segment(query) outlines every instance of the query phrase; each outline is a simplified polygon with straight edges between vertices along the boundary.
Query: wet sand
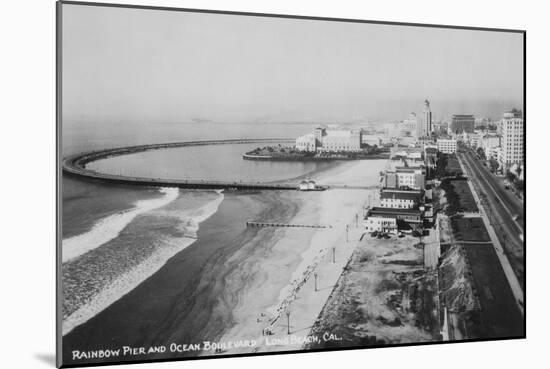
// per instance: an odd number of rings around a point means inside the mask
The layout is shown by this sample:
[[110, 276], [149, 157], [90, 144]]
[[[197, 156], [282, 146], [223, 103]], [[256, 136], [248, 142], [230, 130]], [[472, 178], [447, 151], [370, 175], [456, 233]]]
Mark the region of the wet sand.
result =
[[[247, 257], [246, 253], [235, 254], [244, 247], [252, 248], [263, 243], [260, 237], [270, 239], [275, 229], [246, 228], [245, 223], [252, 218], [265, 218], [267, 214], [274, 221], [287, 222], [296, 212], [297, 202], [290, 198], [295, 193], [270, 191], [265, 193], [227, 193], [216, 214], [201, 224], [196, 242], [172, 258], [155, 274], [96, 316], [63, 337], [64, 361], [71, 363], [71, 350], [117, 349], [124, 345], [135, 346], [165, 345], [175, 342], [187, 344], [201, 342], [205, 339], [214, 340], [232, 323], [231, 311], [236, 303], [232, 289], [227, 288], [227, 276], [235, 269], [241, 268], [242, 259]], [[158, 358], [177, 357], [179, 354], [170, 353], [124, 358], [128, 361]], [[101, 362], [101, 359], [77, 361], [78, 362]], [[187, 356], [197, 354], [188, 352], [178, 356]], [[238, 282], [241, 289], [244, 283]]]

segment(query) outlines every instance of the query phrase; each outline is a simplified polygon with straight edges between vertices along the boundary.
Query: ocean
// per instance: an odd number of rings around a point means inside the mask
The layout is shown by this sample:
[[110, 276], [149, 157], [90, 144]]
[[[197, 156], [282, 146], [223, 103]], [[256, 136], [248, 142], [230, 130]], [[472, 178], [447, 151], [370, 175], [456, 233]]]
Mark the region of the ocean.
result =
[[[260, 191], [238, 192], [186, 190], [171, 188], [144, 188], [92, 183], [64, 176], [62, 180], [63, 289], [62, 324], [64, 359], [70, 364], [72, 350], [92, 350], [130, 346], [160, 345], [169, 342], [199, 342], [218, 339], [240, 323], [235, 312], [245, 299], [247, 286], [265, 282], [273, 292], [267, 292], [260, 308], [267, 308], [276, 303], [304, 258], [298, 251], [306, 249], [315, 231], [284, 232], [277, 228], [246, 228], [246, 221], [289, 222], [309, 205], [319, 202], [328, 194], [316, 193], [302, 194], [295, 191]], [[305, 177], [322, 178], [346, 169], [351, 164], [258, 162], [242, 160], [241, 154], [257, 145], [237, 144], [162, 150], [106, 159], [92, 164], [96, 170], [126, 174], [151, 175], [172, 178], [230, 179], [248, 181], [277, 181]], [[227, 124], [204, 123], [182, 124], [104, 124], [98, 127], [75, 123], [63, 128], [63, 155], [84, 151], [137, 144], [214, 139], [247, 138], [288, 138], [309, 132], [315, 125], [293, 124]], [[376, 178], [385, 161], [370, 161], [360, 178]], [[292, 241], [297, 252], [281, 251], [281, 239]], [[314, 222], [319, 216], [317, 207], [307, 212], [308, 221]], [[148, 358], [168, 358], [176, 355], [159, 354]], [[265, 270], [273, 268], [272, 277], [266, 277]], [[192, 351], [178, 356], [196, 355]]]

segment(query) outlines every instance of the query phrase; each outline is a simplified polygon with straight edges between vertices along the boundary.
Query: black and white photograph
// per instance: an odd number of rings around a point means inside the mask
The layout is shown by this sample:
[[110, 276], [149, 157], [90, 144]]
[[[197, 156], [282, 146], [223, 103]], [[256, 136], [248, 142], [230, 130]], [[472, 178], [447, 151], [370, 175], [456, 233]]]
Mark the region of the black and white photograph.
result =
[[521, 29], [478, 28], [330, 18], [85, 3], [63, 1], [57, 2], [57, 365], [76, 366], [319, 351], [525, 338], [525, 216], [526, 180], [525, 31]]

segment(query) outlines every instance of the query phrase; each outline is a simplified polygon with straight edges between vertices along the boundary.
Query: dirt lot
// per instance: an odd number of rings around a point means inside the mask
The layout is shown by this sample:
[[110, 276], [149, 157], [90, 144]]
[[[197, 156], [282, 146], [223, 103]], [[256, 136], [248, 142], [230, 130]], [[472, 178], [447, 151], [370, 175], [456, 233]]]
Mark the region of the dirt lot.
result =
[[371, 238], [368, 234], [356, 250], [312, 329], [310, 335], [322, 336], [326, 332], [337, 335], [343, 340], [323, 342], [309, 345], [308, 348], [325, 348], [335, 346], [365, 346], [413, 342], [432, 341], [440, 339], [439, 332], [437, 284], [436, 275], [427, 273], [423, 270], [423, 250], [414, 246], [418, 240], [411, 237], [398, 238], [394, 237], [390, 240]]

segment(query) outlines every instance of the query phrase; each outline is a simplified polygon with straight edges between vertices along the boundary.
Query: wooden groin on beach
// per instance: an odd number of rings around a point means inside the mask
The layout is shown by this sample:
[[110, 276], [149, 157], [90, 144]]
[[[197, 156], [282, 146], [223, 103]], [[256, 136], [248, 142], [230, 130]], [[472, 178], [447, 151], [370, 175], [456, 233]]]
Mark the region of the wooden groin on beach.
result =
[[285, 227], [306, 228], [332, 228], [332, 226], [320, 225], [313, 225], [295, 224], [273, 223], [265, 222], [261, 222], [247, 221], [246, 224], [249, 227]]

